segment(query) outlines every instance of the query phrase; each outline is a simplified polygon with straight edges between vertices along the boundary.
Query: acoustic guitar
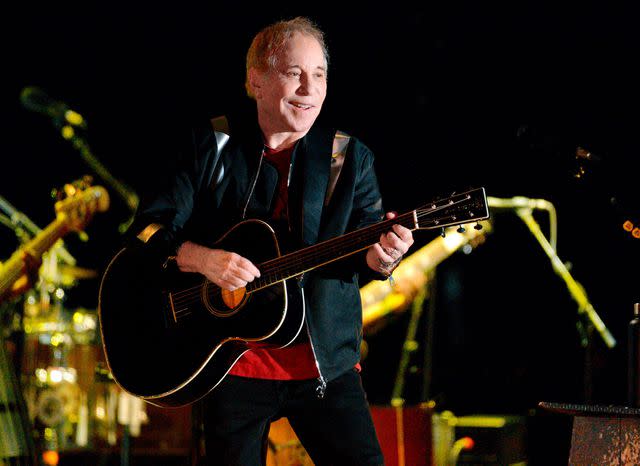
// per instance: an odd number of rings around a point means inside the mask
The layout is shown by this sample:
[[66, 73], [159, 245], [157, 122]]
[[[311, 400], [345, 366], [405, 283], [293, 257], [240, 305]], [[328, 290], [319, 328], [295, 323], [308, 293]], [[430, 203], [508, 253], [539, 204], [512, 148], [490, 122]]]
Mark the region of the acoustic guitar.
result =
[[436, 201], [399, 216], [282, 256], [275, 232], [267, 223], [260, 220], [247, 220], [233, 226], [212, 247], [235, 252], [253, 261], [262, 275], [243, 288], [232, 291], [222, 289], [199, 274], [180, 272], [166, 260], [141, 244], [124, 248], [114, 257], [104, 273], [99, 294], [99, 312], [103, 344], [107, 362], [116, 382], [126, 391], [158, 406], [180, 406], [197, 400], [216, 387], [243, 353], [253, 348], [284, 347], [293, 342], [301, 330], [305, 319], [304, 290], [297, 278], [314, 269], [366, 249], [377, 242], [381, 234], [390, 230], [393, 224], [400, 224], [412, 230], [442, 228], [448, 226], [480, 221], [489, 217], [484, 188], [479, 188]]

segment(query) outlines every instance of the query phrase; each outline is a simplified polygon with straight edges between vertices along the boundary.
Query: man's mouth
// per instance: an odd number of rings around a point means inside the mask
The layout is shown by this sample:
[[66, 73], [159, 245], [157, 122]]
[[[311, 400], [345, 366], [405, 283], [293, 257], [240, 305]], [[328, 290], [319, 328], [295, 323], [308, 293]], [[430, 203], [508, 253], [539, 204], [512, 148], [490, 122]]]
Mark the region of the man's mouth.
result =
[[297, 108], [307, 110], [313, 107], [312, 105], [304, 104], [296, 102], [290, 102], [291, 105]]

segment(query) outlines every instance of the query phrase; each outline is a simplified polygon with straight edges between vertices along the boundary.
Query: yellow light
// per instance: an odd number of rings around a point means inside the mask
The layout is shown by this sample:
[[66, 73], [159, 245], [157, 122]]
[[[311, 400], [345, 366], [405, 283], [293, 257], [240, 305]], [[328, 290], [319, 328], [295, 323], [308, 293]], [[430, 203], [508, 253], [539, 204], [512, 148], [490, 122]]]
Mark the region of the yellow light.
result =
[[47, 379], [47, 372], [46, 370], [42, 368], [38, 368], [35, 372], [36, 377], [38, 380], [39, 381], [43, 383], [46, 383]]
[[82, 324], [84, 319], [84, 315], [80, 312], [76, 311], [73, 315], [73, 319], [74, 323], [79, 325]]
[[63, 335], [59, 333], [56, 333], [52, 335], [50, 339], [51, 345], [56, 346], [58, 346], [64, 342], [64, 337]]
[[100, 406], [99, 405], [96, 409], [96, 418], [99, 419], [104, 419], [105, 417], [105, 411], [104, 407]]
[[68, 125], [65, 125], [62, 129], [61, 134], [62, 132], [62, 137], [67, 140], [72, 139], [74, 136], [74, 131], [72, 127]]
[[501, 428], [505, 426], [507, 421], [505, 417], [500, 416], [482, 415], [478, 415], [476, 416], [466, 416], [458, 417], [457, 425], [463, 427], [474, 427], [497, 428]]
[[65, 113], [65, 117], [67, 121], [73, 125], [78, 126], [82, 125], [84, 120], [82, 116], [78, 113], [72, 110], [67, 110]]
[[71, 383], [72, 384], [76, 382], [77, 381], [77, 377], [76, 370], [72, 368], [68, 368], [63, 371], [63, 379], [67, 382]]
[[64, 189], [65, 193], [66, 194], [70, 197], [72, 197], [76, 194], [78, 190], [77, 189], [73, 184], [68, 183], [64, 185]]
[[55, 439], [55, 431], [54, 429], [50, 427], [46, 427], [44, 431], [44, 434], [45, 440], [49, 442]]
[[635, 238], [640, 238], [640, 228], [636, 228], [638, 227], [634, 228], [632, 232], [632, 236]]
[[626, 231], [630, 232], [633, 230], [634, 226], [634, 225], [631, 221], [627, 220], [623, 223], [623, 229]]
[[443, 239], [444, 247], [448, 252], [452, 252], [456, 250], [466, 241], [464, 236], [458, 232], [449, 231]]
[[62, 299], [65, 295], [65, 293], [63, 289], [61, 288], [57, 288], [55, 292], [55, 295], [58, 299]]
[[418, 343], [414, 340], [409, 340], [408, 342], [407, 340], [403, 346], [405, 350], [412, 352], [412, 351], [416, 351], [418, 348]]

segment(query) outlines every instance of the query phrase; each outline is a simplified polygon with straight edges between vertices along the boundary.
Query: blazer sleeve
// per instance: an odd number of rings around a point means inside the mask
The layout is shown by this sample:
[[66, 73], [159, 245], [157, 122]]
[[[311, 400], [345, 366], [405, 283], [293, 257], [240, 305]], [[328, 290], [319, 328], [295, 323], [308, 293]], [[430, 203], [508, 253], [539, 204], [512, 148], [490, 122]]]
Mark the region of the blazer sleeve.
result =
[[[354, 191], [354, 201], [348, 230], [353, 231], [379, 222], [384, 219], [384, 211], [377, 178], [374, 166], [374, 156], [371, 150], [359, 141], [355, 140], [354, 154], [356, 154], [359, 163]], [[350, 261], [362, 281], [381, 280], [388, 279], [386, 275], [371, 269], [366, 262], [366, 250], [352, 256]]]
[[181, 233], [184, 226], [193, 213], [194, 201], [198, 193], [209, 181], [218, 157], [213, 131], [206, 128], [196, 128], [191, 130], [182, 148], [179, 152], [177, 168], [172, 176], [157, 189], [154, 194], [143, 200], [134, 220], [127, 233], [125, 240], [130, 244], [143, 242], [163, 255], [174, 255], [178, 247], [182, 242]]

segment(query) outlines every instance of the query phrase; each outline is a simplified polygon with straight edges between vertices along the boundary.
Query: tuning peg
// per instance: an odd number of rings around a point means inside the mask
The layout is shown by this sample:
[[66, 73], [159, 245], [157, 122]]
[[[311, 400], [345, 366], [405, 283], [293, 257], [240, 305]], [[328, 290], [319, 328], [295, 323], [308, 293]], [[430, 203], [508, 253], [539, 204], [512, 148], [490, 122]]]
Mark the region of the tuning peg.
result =
[[82, 189], [85, 190], [92, 186], [93, 182], [93, 176], [91, 175], [83, 175], [80, 179], [75, 182], [76, 185]]
[[457, 229], [456, 231], [459, 233], [464, 233], [466, 231], [464, 227], [461, 224]]
[[483, 228], [483, 227], [480, 223], [476, 223], [473, 228], [476, 230], [482, 230]]
[[446, 237], [446, 234], [444, 226], [443, 228], [442, 226], [440, 235], [444, 238]]

